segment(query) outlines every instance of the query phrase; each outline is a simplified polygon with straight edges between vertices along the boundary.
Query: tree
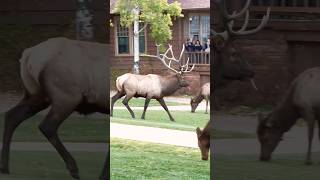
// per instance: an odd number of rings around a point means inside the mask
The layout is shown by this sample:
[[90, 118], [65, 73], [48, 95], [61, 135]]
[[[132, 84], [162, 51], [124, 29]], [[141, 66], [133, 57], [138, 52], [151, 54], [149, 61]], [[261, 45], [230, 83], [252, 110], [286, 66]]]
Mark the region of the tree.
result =
[[[157, 44], [162, 44], [173, 38], [172, 37], [172, 33], [170, 28], [173, 24], [172, 22], [172, 18], [183, 17], [182, 13], [181, 4], [178, 2], [168, 4], [167, 0], [118, 0], [116, 7], [116, 12], [120, 14], [120, 20], [121, 26], [128, 27], [133, 25], [134, 33], [134, 61], [133, 72], [139, 75], [139, 33], [145, 29], [146, 27], [150, 27], [150, 34]], [[139, 28], [139, 23], [143, 23], [144, 25], [140, 30]]]

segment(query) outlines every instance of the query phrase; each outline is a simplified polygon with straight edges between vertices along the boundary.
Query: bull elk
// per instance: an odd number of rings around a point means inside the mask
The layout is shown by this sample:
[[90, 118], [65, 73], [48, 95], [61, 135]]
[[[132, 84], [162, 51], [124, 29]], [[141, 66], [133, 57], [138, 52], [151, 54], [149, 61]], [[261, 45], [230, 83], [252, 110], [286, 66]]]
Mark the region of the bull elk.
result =
[[82, 114], [88, 114], [96, 112], [107, 114], [110, 113], [108, 109], [109, 105], [107, 92], [109, 91], [107, 80], [107, 45], [97, 43], [93, 43], [71, 40], [64, 38], [52, 38], [24, 51], [20, 63], [20, 73], [25, 90], [24, 96], [20, 102], [14, 107], [5, 113], [5, 121], [0, 166], [0, 171], [5, 174], [9, 174], [9, 158], [10, 146], [13, 134], [16, 128], [24, 121], [50, 106], [50, 110], [39, 126], [40, 130], [61, 156], [65, 163], [68, 170], [73, 178], [79, 179], [79, 171], [75, 160], [62, 143], [57, 132], [59, 127], [72, 112], [76, 111]]
[[[254, 29], [246, 30], [248, 26], [249, 22], [249, 6], [252, 0], [247, 0], [244, 8], [238, 12], [237, 14], [235, 10], [232, 15], [228, 14], [225, 0], [214, 0], [215, 4], [218, 9], [221, 19], [224, 30], [223, 32], [217, 32], [213, 29], [211, 29], [213, 51], [213, 64], [211, 67], [211, 71], [213, 74], [214, 91], [218, 88], [222, 87], [226, 85], [231, 81], [236, 80], [245, 80], [250, 79], [252, 84], [255, 89], [257, 89], [255, 84], [253, 78], [255, 74], [252, 67], [242, 56], [237, 49], [234, 41], [237, 37], [247, 35], [253, 34], [258, 32], [264, 28], [268, 21], [270, 13], [270, 8], [267, 9], [267, 14], [263, 16], [262, 20], [259, 26]], [[245, 15], [244, 25], [238, 30], [233, 29], [235, 19], [243, 16]]]
[[210, 99], [210, 83], [205, 83], [201, 88], [201, 89], [197, 94], [195, 97], [191, 98], [190, 105], [191, 103], [191, 112], [194, 113], [198, 105], [200, 104], [203, 99], [205, 99], [206, 103], [206, 110], [205, 112], [207, 115], [208, 111], [208, 103]]
[[[312, 142], [314, 134], [314, 128], [316, 120], [320, 126], [320, 88], [319, 84], [320, 74], [320, 67], [316, 67], [307, 70], [300, 74], [292, 83], [288, 89], [280, 102], [273, 110], [268, 116], [264, 117], [260, 114], [258, 118], [259, 122], [257, 129], [257, 135], [261, 146], [260, 157], [260, 161], [268, 161], [271, 159], [271, 155], [279, 143], [282, 139], [283, 134], [290, 130], [299, 118], [303, 118], [306, 122], [308, 130], [308, 142], [306, 159], [305, 164], [312, 164], [311, 157]], [[320, 130], [319, 132], [319, 139], [320, 137]]]
[[[268, 7], [266, 15], [264, 15], [261, 22], [255, 29], [247, 30], [249, 22], [249, 7], [252, 0], [247, 0], [245, 6], [237, 13], [235, 10], [231, 15], [227, 12], [225, 0], [213, 0], [218, 10], [222, 20], [222, 24], [225, 30], [219, 33], [212, 29], [211, 28], [211, 33], [213, 38], [212, 42], [213, 50], [213, 54], [214, 60], [211, 66], [211, 72], [213, 73], [212, 80], [214, 84], [213, 93], [217, 89], [222, 87], [235, 80], [242, 80], [251, 79], [251, 83], [256, 90], [257, 88], [253, 80], [255, 74], [251, 65], [241, 56], [233, 42], [237, 36], [250, 35], [258, 32], [263, 29], [266, 25], [269, 19], [270, 13], [270, 7]], [[234, 20], [245, 15], [244, 25], [238, 30], [233, 30]], [[205, 143], [209, 141], [208, 140], [204, 140], [205, 144], [201, 146], [199, 145], [202, 155], [202, 157], [206, 157], [206, 153], [209, 149], [211, 147]], [[202, 142], [203, 135], [198, 134], [202, 134], [199, 128], [197, 128], [198, 139], [199, 143]], [[209, 134], [206, 138], [210, 138], [210, 133], [206, 133]]]
[[[164, 76], [154, 74], [142, 75], [127, 73], [118, 77], [116, 81], [117, 93], [112, 97], [111, 108], [111, 117], [113, 114], [113, 107], [116, 101], [122, 97], [125, 96], [122, 102], [128, 110], [133, 118], [135, 118], [135, 114], [129, 106], [128, 104], [129, 100], [133, 97], [141, 97], [145, 98], [144, 110], [142, 114], [141, 119], [145, 119], [145, 114], [149, 103], [151, 99], [156, 99], [165, 110], [167, 113], [171, 121], [175, 121], [168, 109], [163, 98], [171, 95], [179, 89], [183, 87], [188, 87], [189, 83], [184, 79], [184, 74], [190, 72], [194, 69], [194, 65], [190, 68], [188, 59], [184, 65], [181, 65], [181, 59], [183, 55], [185, 47], [182, 48], [179, 59], [176, 59], [173, 53], [171, 44], [164, 54], [152, 55], [146, 55], [144, 56], [153, 57], [159, 59], [165, 67], [173, 72], [175, 74]], [[178, 64], [179, 70], [174, 69], [171, 65], [172, 61]], [[166, 55], [171, 51], [171, 56]], [[159, 48], [159, 46], [156, 47]]]

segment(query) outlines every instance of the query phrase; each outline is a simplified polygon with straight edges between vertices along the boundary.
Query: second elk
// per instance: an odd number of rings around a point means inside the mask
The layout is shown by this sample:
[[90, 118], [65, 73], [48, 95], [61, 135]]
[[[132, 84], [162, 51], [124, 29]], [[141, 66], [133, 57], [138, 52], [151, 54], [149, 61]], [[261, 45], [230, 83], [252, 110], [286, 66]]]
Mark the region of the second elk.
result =
[[[122, 97], [125, 96], [122, 102], [126, 107], [130, 113], [133, 119], [135, 118], [135, 114], [129, 106], [128, 103], [132, 97], [141, 97], [145, 98], [144, 110], [142, 114], [141, 119], [145, 119], [145, 114], [148, 106], [151, 99], [156, 99], [165, 110], [170, 118], [171, 121], [175, 121], [175, 120], [170, 113], [165, 102], [163, 98], [171, 95], [179, 89], [183, 87], [188, 87], [189, 83], [184, 78], [185, 73], [189, 73], [194, 69], [194, 65], [189, 67], [189, 58], [183, 66], [181, 63], [181, 59], [183, 55], [185, 47], [183, 46], [179, 59], [176, 59], [173, 53], [171, 44], [169, 47], [164, 54], [150, 55], [146, 55], [144, 56], [153, 57], [159, 59], [165, 67], [174, 73], [169, 75], [164, 76], [155, 74], [141, 75], [129, 73], [122, 75], [117, 78], [116, 83], [117, 93], [112, 97], [111, 108], [111, 116], [113, 116], [113, 108], [116, 101]], [[176, 65], [178, 70], [171, 66], [173, 61]], [[171, 51], [171, 58], [167, 55]]]

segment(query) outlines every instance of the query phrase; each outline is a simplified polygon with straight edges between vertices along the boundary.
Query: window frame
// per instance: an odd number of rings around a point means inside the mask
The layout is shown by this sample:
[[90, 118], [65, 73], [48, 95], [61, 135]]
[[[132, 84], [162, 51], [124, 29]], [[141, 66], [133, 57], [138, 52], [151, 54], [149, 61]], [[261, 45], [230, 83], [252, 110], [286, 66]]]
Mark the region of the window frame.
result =
[[[134, 46], [133, 33], [133, 28], [131, 25], [128, 29], [129, 39], [129, 53], [123, 54], [119, 54], [118, 43], [118, 26], [120, 22], [120, 17], [118, 16], [114, 18], [114, 32], [115, 48], [115, 56], [133, 56], [134, 51], [133, 44]], [[145, 28], [144, 30], [145, 52], [144, 52], [146, 55], [147, 51], [147, 28]], [[139, 53], [142, 54], [144, 53]]]
[[[202, 42], [202, 39], [203, 27], [201, 23], [202, 23], [202, 18], [200, 17], [204, 16], [208, 16], [209, 18], [209, 28], [210, 26], [210, 14], [208, 13], [200, 13], [190, 12], [192, 13], [188, 13], [187, 26], [188, 24], [188, 32], [187, 36], [192, 40], [193, 37], [191, 37], [191, 33], [190, 18], [193, 16], [198, 16], [199, 18], [200, 27], [199, 32], [200, 32], [199, 34], [199, 38], [202, 45], [206, 42]], [[210, 36], [210, 31], [209, 34]]]

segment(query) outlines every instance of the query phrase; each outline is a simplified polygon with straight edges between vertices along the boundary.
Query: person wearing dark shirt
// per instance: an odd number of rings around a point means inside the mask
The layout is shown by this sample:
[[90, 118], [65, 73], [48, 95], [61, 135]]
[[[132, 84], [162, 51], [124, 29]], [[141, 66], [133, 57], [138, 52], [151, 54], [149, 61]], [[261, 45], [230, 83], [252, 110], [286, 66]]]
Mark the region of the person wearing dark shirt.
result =
[[188, 37], [187, 40], [185, 44], [185, 50], [188, 52], [192, 52], [194, 48], [193, 49], [193, 44]]
[[200, 40], [197, 40], [195, 43], [194, 48], [196, 52], [200, 52], [202, 50], [202, 46]]

